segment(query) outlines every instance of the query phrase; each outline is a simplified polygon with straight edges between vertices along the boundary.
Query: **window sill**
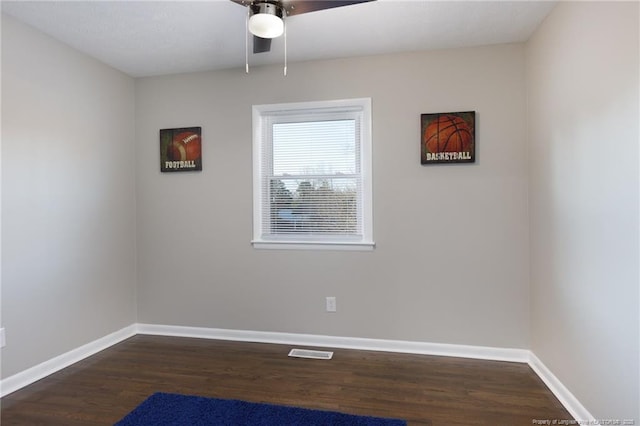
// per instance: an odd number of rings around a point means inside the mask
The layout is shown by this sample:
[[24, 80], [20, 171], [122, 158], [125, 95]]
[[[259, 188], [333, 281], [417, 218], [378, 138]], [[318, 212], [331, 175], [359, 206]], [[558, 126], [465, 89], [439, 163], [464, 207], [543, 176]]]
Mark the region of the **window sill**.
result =
[[375, 242], [364, 243], [366, 242], [329, 242], [307, 241], [273, 241], [255, 240], [251, 242], [255, 249], [298, 250], [326, 250], [349, 251], [373, 251], [375, 247]]

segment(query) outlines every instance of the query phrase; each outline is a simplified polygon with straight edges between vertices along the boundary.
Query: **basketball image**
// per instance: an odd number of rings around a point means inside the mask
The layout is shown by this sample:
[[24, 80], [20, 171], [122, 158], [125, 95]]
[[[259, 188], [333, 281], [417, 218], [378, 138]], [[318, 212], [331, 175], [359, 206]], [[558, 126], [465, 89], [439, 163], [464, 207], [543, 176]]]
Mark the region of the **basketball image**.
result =
[[422, 164], [450, 162], [473, 162], [475, 158], [475, 112], [461, 112], [454, 113], [422, 114], [422, 121], [421, 160]]
[[473, 139], [469, 127], [465, 121], [459, 117], [452, 115], [441, 115], [435, 120], [431, 122], [425, 131], [425, 141], [429, 152], [446, 152], [469, 151]]
[[195, 160], [199, 158], [201, 150], [200, 136], [192, 132], [182, 132], [175, 135], [171, 143], [167, 148], [167, 158], [172, 161], [182, 161]]

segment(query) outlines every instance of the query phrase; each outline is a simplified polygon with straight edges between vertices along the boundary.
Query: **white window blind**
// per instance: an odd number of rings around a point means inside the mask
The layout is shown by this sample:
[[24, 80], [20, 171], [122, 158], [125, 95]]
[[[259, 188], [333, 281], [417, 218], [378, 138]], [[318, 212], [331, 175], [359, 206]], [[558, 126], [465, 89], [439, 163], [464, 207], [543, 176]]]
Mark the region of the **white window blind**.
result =
[[254, 245], [269, 244], [289, 244], [295, 247], [319, 245], [372, 246], [371, 225], [371, 179], [370, 102], [369, 99], [315, 103], [271, 105], [254, 107]]

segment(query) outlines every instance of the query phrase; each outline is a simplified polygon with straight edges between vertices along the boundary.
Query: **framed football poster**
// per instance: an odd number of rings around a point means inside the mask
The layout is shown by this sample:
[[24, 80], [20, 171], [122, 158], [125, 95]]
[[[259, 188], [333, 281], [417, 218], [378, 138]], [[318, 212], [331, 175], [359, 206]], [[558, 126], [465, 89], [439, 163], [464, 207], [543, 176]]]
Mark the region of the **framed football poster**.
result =
[[161, 172], [198, 171], [202, 171], [201, 127], [190, 127], [186, 128], [160, 129], [160, 150]]

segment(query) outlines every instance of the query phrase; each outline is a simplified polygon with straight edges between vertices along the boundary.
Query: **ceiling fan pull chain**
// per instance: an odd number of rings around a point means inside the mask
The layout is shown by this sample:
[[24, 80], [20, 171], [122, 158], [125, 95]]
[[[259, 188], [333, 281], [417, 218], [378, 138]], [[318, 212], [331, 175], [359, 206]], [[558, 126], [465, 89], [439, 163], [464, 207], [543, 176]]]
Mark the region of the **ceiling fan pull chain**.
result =
[[288, 75], [287, 74], [287, 27], [286, 21], [282, 22], [284, 23], [284, 76]]
[[249, 73], [248, 56], [248, 45], [249, 33], [248, 24], [250, 12], [248, 7], [247, 9], [247, 13], [245, 21], [245, 70], [247, 74]]

